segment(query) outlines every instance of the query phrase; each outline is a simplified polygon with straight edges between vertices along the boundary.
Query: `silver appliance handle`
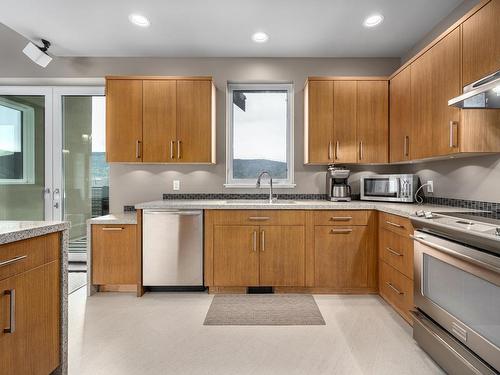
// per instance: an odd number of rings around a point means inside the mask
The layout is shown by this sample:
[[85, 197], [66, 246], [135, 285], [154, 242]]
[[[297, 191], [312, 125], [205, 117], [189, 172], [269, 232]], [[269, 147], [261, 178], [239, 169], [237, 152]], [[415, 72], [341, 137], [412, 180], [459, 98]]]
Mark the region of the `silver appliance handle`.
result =
[[187, 216], [193, 216], [202, 215], [201, 211], [144, 211], [144, 215], [168, 215]]
[[418, 242], [437, 250], [447, 254], [456, 258], [476, 265], [497, 273], [500, 273], [500, 268], [496, 264], [485, 261], [479, 260], [467, 255], [461, 253], [457, 251], [447, 248], [427, 240], [423, 237], [416, 235], [410, 234], [410, 238]]

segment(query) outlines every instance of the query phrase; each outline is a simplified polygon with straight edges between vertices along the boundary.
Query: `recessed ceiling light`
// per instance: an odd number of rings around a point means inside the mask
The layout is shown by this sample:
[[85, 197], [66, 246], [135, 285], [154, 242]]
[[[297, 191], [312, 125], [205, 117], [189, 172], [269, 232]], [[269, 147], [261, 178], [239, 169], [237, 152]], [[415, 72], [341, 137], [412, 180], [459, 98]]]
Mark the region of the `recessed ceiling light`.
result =
[[364, 26], [369, 28], [374, 27], [378, 25], [383, 22], [384, 18], [381, 14], [372, 14], [365, 19], [363, 23]]
[[266, 33], [262, 32], [257, 32], [252, 35], [252, 40], [257, 43], [263, 43], [268, 41], [269, 37]]
[[134, 24], [141, 27], [149, 27], [150, 25], [150, 21], [145, 16], [138, 14], [130, 14], [129, 17], [129, 21]]

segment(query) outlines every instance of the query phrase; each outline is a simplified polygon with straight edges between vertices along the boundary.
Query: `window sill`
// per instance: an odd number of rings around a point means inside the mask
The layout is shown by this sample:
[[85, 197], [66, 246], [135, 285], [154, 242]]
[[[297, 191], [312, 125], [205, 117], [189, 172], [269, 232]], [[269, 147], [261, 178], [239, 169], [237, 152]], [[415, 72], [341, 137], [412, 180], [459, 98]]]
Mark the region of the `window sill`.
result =
[[[223, 185], [226, 188], [235, 188], [252, 189], [261, 190], [265, 189], [269, 189], [270, 185], [263, 185], [262, 184], [260, 188], [257, 188], [255, 184], [229, 184], [227, 183]], [[273, 189], [288, 189], [295, 188], [297, 184], [273, 184]]]

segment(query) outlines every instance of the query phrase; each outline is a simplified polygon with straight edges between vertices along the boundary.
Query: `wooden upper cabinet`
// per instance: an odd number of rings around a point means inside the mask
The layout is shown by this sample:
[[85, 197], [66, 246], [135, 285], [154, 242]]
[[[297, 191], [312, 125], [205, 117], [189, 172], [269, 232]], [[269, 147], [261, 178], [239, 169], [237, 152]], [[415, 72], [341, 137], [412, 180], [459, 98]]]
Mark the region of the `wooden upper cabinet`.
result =
[[177, 80], [177, 145], [176, 154], [177, 162], [192, 163], [208, 163], [213, 162], [212, 149], [213, 138], [215, 135], [212, 128], [213, 124], [212, 119], [212, 82], [199, 80]]
[[305, 163], [327, 164], [333, 162], [333, 118], [334, 104], [333, 95], [334, 85], [333, 81], [309, 81], [306, 87], [305, 98], [305, 124], [306, 144]]
[[143, 82], [143, 139], [144, 143], [143, 162], [171, 162], [175, 160], [176, 133], [177, 119], [177, 104], [176, 99], [177, 93], [175, 80], [149, 80]]
[[119, 80], [107, 80], [106, 85], [106, 158], [107, 162], [138, 162], [142, 161], [142, 117], [143, 113], [142, 94], [142, 80], [117, 79]]
[[183, 163], [215, 163], [215, 88], [210, 77], [107, 77], [107, 162]]
[[305, 286], [305, 226], [261, 226], [259, 235], [260, 243], [260, 285], [267, 286]]
[[388, 161], [388, 97], [388, 81], [357, 81], [357, 123], [358, 163], [387, 163]]
[[405, 161], [410, 159], [411, 130], [412, 126], [411, 105], [411, 67], [409, 66], [403, 70], [390, 80], [390, 133], [390, 162], [396, 162]]
[[463, 22], [462, 27], [463, 63], [463, 84], [464, 86], [474, 82], [490, 74], [500, 70], [500, 0], [492, 0], [469, 18]]
[[333, 102], [334, 113], [333, 114], [333, 133], [334, 161], [337, 163], [356, 163], [356, 128], [357, 106], [357, 81], [334, 81]]
[[431, 71], [431, 91], [426, 94], [432, 96], [432, 138], [428, 140], [432, 145], [432, 156], [440, 156], [459, 152], [458, 136], [460, 124], [460, 109], [448, 105], [448, 100], [461, 94], [462, 90], [461, 85], [461, 63], [460, 40], [460, 28], [457, 27], [434, 46], [429, 50], [432, 70]]

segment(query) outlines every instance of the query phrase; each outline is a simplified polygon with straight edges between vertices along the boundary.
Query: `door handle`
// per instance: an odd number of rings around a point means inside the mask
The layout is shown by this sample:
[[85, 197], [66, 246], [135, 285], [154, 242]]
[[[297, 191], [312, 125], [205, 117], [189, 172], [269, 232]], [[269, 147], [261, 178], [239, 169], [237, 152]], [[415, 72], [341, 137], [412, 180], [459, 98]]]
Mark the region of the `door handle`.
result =
[[105, 231], [120, 231], [124, 229], [123, 227], [103, 227], [102, 230]]
[[137, 159], [141, 158], [141, 142], [142, 141], [138, 140], [136, 142], [136, 157]]
[[403, 229], [405, 228], [404, 225], [399, 224], [391, 222], [392, 221], [386, 221], [385, 220], [386, 224], [399, 228]]
[[174, 146], [175, 142], [176, 141], [172, 140], [170, 142], [170, 159], [174, 159]]
[[450, 140], [449, 147], [452, 148], [458, 147], [458, 122], [456, 121], [450, 121], [449, 124], [450, 136]]
[[347, 221], [352, 220], [352, 217], [344, 216], [346, 217], [330, 217], [330, 221]]
[[338, 160], [339, 158], [338, 156], [339, 152], [339, 148], [340, 146], [339, 141], [336, 141], [335, 148], [335, 159]]
[[395, 287], [392, 283], [388, 282], [385, 283], [396, 293], [400, 295], [404, 295], [404, 292], [401, 291]]
[[328, 158], [330, 161], [333, 157], [332, 156], [332, 143], [333, 142], [329, 141], [328, 146]]
[[9, 265], [15, 263], [16, 263], [22, 260], [27, 258], [27, 255], [23, 255], [21, 256], [17, 256], [13, 258], [9, 259], [5, 261], [0, 262], [0, 267]]
[[359, 159], [362, 160], [363, 158], [363, 141], [360, 141], [359, 144]]
[[409, 156], [409, 136], [405, 136], [404, 139], [404, 156], [407, 157]]
[[4, 295], [10, 296], [9, 307], [10, 316], [9, 319], [9, 327], [3, 329], [4, 333], [8, 333], [11, 334], [15, 333], [16, 325], [16, 321], [15, 317], [16, 313], [16, 298], [15, 289], [5, 290]]
[[340, 234], [344, 234], [351, 233], [352, 231], [352, 229], [331, 229], [329, 233], [331, 234], [335, 234], [339, 233]]
[[396, 251], [389, 247], [386, 247], [386, 250], [390, 252], [392, 254], [396, 256], [402, 256], [404, 255]]
[[177, 140], [177, 159], [181, 159], [181, 146], [182, 142], [179, 140]]
[[258, 221], [265, 221], [270, 219], [270, 217], [262, 217], [256, 216], [252, 216], [248, 218], [249, 220]]
[[264, 252], [265, 250], [265, 230], [261, 230], [261, 251]]
[[257, 232], [255, 229], [253, 232], [253, 252], [256, 252], [257, 250]]

